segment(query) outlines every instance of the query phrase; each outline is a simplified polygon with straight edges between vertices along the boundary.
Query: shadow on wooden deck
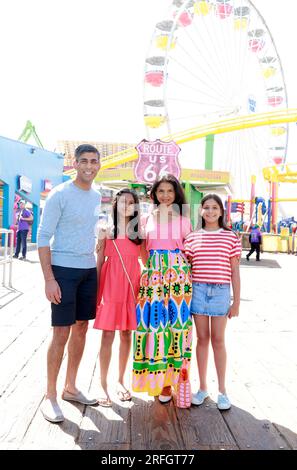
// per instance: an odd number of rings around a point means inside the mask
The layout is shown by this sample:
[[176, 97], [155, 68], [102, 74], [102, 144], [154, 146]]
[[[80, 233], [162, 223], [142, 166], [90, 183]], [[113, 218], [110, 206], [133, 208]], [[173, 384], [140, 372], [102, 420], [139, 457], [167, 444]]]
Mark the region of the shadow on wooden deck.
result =
[[24, 293], [22, 292], [21, 292], [16, 289], [8, 287], [0, 286], [0, 309], [5, 307], [6, 306], [11, 302], [16, 299]]
[[[67, 412], [64, 423], [57, 425], [48, 424], [44, 421], [36, 424], [39, 429], [39, 440], [35, 433], [29, 432], [34, 439], [30, 442], [26, 437], [20, 449], [54, 449], [59, 447], [55, 428], [69, 437], [73, 444], [72, 448], [86, 450], [107, 450], [111, 451], [122, 450], [266, 450], [292, 449], [297, 447], [297, 435], [288, 429], [278, 424], [265, 420], [256, 419], [253, 415], [238, 407], [234, 406], [228, 411], [220, 412], [213, 401], [209, 399], [201, 406], [183, 410], [176, 408], [173, 402], [162, 406], [157, 400], [147, 401], [134, 397], [132, 401], [123, 405], [114, 402], [112, 408], [93, 407], [86, 407], [75, 403], [70, 404], [78, 413], [82, 413], [80, 423], [67, 419]], [[46, 440], [46, 444], [40, 441], [41, 434]], [[48, 427], [46, 434], [44, 427]]]

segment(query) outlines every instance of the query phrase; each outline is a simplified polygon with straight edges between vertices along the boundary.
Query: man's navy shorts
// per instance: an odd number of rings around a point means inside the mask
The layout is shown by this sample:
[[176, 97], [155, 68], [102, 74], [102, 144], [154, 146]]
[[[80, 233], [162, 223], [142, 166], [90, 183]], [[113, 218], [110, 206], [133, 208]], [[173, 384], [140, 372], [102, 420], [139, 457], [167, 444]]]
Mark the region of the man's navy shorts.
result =
[[52, 268], [54, 276], [61, 289], [61, 303], [57, 305], [52, 303], [51, 305], [52, 313], [52, 326], [70, 326], [76, 323], [76, 321], [81, 321], [94, 319], [96, 314], [97, 286], [97, 268], [84, 269], [64, 267], [53, 265]]

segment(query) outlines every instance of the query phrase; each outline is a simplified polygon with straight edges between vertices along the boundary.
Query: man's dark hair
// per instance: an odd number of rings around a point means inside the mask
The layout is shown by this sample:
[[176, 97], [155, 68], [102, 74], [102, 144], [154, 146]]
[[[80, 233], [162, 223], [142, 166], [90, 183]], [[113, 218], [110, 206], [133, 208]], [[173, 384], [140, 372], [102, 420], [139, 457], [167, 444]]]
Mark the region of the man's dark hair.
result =
[[100, 154], [98, 150], [93, 146], [89, 144], [80, 144], [75, 150], [75, 158], [77, 162], [83, 153], [95, 153], [100, 159]]

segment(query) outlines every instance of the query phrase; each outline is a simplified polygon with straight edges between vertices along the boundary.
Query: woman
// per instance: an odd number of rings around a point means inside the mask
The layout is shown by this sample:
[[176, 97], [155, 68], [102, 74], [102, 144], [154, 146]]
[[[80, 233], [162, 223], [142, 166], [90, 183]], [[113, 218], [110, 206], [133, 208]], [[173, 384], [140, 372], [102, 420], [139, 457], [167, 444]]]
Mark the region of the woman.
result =
[[151, 189], [151, 198], [156, 207], [146, 219], [144, 226], [144, 233], [146, 249], [149, 255], [144, 272], [141, 277], [137, 309], [137, 328], [134, 337], [133, 390], [137, 392], [146, 392], [152, 396], [159, 396], [159, 402], [166, 403], [172, 399], [172, 388], [176, 387], [181, 367], [189, 367], [191, 352], [192, 322], [190, 315], [191, 289], [190, 269], [183, 252], [184, 248], [183, 243], [185, 237], [191, 230], [191, 225], [189, 219], [183, 215], [187, 208], [183, 190], [177, 179], [171, 175], [167, 175], [156, 181]]

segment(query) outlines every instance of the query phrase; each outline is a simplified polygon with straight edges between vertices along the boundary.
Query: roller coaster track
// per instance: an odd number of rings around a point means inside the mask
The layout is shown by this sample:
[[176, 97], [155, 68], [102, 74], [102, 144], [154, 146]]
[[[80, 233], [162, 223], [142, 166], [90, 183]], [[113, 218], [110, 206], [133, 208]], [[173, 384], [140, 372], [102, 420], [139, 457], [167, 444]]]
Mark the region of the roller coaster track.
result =
[[[253, 114], [220, 121], [201, 126], [196, 127], [177, 133], [163, 137], [161, 140], [166, 141], [174, 140], [178, 144], [180, 144], [205, 137], [208, 135], [214, 135], [263, 126], [272, 125], [283, 123], [297, 122], [297, 108], [265, 113]], [[101, 168], [103, 169], [112, 168], [137, 159], [138, 155], [136, 148], [132, 147], [125, 150], [105, 157], [101, 159]], [[74, 170], [70, 170], [64, 173], [71, 175]]]
[[[181, 144], [190, 141], [205, 137], [208, 135], [213, 135], [231, 132], [239, 130], [282, 123], [297, 122], [297, 108], [280, 111], [258, 114], [253, 114], [225, 120], [190, 129], [164, 137], [160, 140], [167, 141], [174, 140], [177, 144]], [[114, 167], [130, 161], [136, 160], [138, 156], [136, 149], [133, 147], [125, 150], [108, 156], [102, 159], [102, 169], [105, 169]]]

